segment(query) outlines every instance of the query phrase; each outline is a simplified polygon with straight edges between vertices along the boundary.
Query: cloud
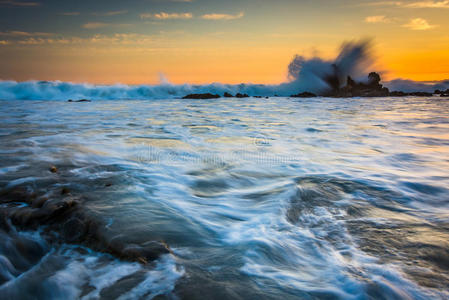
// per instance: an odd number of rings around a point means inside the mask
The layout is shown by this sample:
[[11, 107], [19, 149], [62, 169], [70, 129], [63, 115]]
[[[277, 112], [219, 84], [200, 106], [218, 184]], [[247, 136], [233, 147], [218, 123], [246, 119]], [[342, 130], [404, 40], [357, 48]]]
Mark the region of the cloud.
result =
[[42, 4], [39, 2], [26, 2], [11, 0], [0, 0], [0, 7], [1, 5], [16, 6], [29, 6], [27, 7], [34, 6], [39, 6]]
[[63, 12], [65, 13], [60, 13], [60, 15], [69, 16], [77, 16], [81, 14], [78, 12]]
[[0, 45], [9, 45], [10, 43], [10, 41], [4, 40], [0, 40]]
[[390, 23], [391, 21], [390, 19], [383, 15], [379, 15], [377, 16], [368, 16], [365, 18], [365, 22], [368, 23]]
[[432, 29], [438, 26], [439, 25], [430, 25], [425, 19], [421, 18], [415, 18], [408, 21], [410, 22], [401, 26], [404, 27], [408, 28], [412, 30], [427, 30]]
[[235, 15], [227, 14], [216, 14], [218, 13], [205, 14], [201, 16], [202, 19], [211, 20], [230, 20], [242, 18], [244, 15], [243, 11]]
[[405, 5], [406, 7], [415, 8], [449, 8], [449, 1], [419, 1], [421, 2], [416, 2]]
[[370, 2], [362, 4], [362, 5], [367, 6], [395, 6], [405, 8], [449, 8], [449, 1], [447, 0], [439, 1], [431, 0], [427, 0], [425, 1], [408, 2], [398, 1], [384, 1]]
[[192, 13], [173, 13], [159, 12], [161, 13], [150, 14], [152, 13], [141, 14], [140, 17], [142, 19], [147, 19], [152, 18], [160, 20], [175, 19], [189, 19], [193, 18], [193, 17]]
[[82, 25], [82, 28], [89, 29], [94, 29], [106, 27], [112, 25], [108, 23], [98, 22], [89, 22]]
[[0, 36], [15, 37], [25, 37], [42, 36], [50, 36], [54, 35], [53, 33], [39, 32], [32, 32], [14, 31], [9, 31], [5, 32], [0, 32]]
[[100, 16], [113, 16], [118, 15], [125, 14], [129, 11], [125, 10], [121, 10], [119, 11], [111, 11], [100, 13], [93, 13], [93, 15]]

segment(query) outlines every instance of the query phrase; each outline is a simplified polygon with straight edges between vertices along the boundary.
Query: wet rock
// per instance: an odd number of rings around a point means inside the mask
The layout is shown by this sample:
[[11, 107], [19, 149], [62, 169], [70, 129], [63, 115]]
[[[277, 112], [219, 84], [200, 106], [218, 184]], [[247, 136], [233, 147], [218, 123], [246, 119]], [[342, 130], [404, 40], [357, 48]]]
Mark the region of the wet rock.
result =
[[389, 96], [392, 97], [404, 97], [408, 95], [407, 93], [400, 91], [392, 91]]
[[424, 92], [411, 92], [413, 93], [408, 93], [409, 96], [425, 97], [430, 97], [434, 95], [432, 93]]
[[29, 202], [36, 197], [35, 193], [24, 187], [18, 187], [0, 192], [0, 203], [7, 203], [16, 202], [27, 203]]
[[86, 99], [82, 99], [76, 100], [69, 99], [68, 102], [91, 102], [91, 100]]
[[59, 200], [50, 200], [46, 202], [36, 215], [38, 217], [44, 221], [49, 222], [54, 222], [61, 218], [73, 208], [78, 205], [78, 201], [70, 198], [69, 199]]
[[70, 193], [70, 191], [67, 187], [63, 187], [61, 190], [61, 195], [65, 195]]
[[62, 229], [62, 233], [67, 242], [71, 243], [76, 242], [81, 242], [86, 233], [87, 227], [86, 221], [82, 220], [77, 217], [72, 217], [74, 218], [71, 218], [63, 224]]
[[51, 171], [49, 172], [56, 173], [57, 173], [58, 169], [54, 166], [51, 166], [49, 170]]
[[125, 247], [122, 251], [122, 258], [133, 261], [137, 261], [145, 264], [150, 261], [157, 259], [160, 255], [169, 253], [169, 251], [164, 244], [157, 242], [153, 241], [146, 244], [142, 246], [134, 245], [130, 245]]
[[407, 93], [400, 91], [392, 91], [394, 92], [390, 92], [389, 96], [394, 97], [404, 97], [408, 96], [425, 97], [430, 97], [434, 95], [432, 93], [424, 92], [415, 92]]
[[238, 93], [234, 96], [237, 98], [247, 98], [250, 96], [248, 94], [244, 94]]
[[43, 205], [48, 199], [47, 197], [37, 197], [39, 198], [34, 199], [31, 204], [32, 207], [35, 208], [41, 208]]
[[292, 95], [289, 97], [298, 98], [308, 98], [317, 97], [317, 95], [309, 92], [301, 92], [303, 93], [294, 94], [296, 95]]
[[105, 187], [109, 187], [112, 186], [112, 183], [107, 183], [106, 182]]
[[13, 229], [12, 228], [8, 220], [8, 218], [6, 212], [2, 211], [0, 211], [0, 230], [1, 230], [8, 233], [9, 232]]
[[220, 96], [216, 94], [206, 93], [202, 93], [204, 94], [190, 94], [183, 97], [182, 99], [213, 99], [220, 98]]
[[233, 95], [227, 92], [225, 92], [224, 95], [224, 97], [229, 98], [235, 97]]

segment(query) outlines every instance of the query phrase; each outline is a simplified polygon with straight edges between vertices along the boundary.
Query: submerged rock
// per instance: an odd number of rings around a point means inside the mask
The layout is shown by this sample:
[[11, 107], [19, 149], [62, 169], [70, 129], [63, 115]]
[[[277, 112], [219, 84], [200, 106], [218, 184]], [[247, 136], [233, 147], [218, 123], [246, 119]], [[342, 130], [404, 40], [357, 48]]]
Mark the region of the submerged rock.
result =
[[91, 102], [91, 100], [86, 99], [82, 99], [76, 100], [69, 99], [68, 102]]
[[217, 94], [205, 93], [201, 93], [203, 94], [190, 94], [183, 97], [182, 99], [214, 99], [219, 98], [221, 97]]
[[317, 97], [317, 95], [313, 93], [309, 92], [301, 92], [303, 93], [294, 94], [296, 95], [292, 95], [289, 97], [296, 98], [308, 98]]
[[[138, 262], [145, 264], [156, 259], [162, 254], [171, 253], [168, 247], [164, 242], [152, 241], [140, 245], [132, 244], [112, 238], [118, 234], [113, 232], [101, 221], [95, 217], [82, 205], [85, 199], [71, 195], [69, 189], [65, 187], [51, 191], [40, 196], [22, 187], [18, 187], [0, 192], [0, 203], [5, 204], [0, 211], [0, 232], [15, 232], [16, 228], [20, 230], [35, 230], [42, 228], [42, 235], [51, 243], [67, 243], [84, 245], [96, 251], [109, 253], [121, 259]], [[111, 186], [108, 182], [105, 186]]]
[[234, 96], [237, 98], [247, 98], [250, 96], [248, 94], [244, 94], [238, 93]]

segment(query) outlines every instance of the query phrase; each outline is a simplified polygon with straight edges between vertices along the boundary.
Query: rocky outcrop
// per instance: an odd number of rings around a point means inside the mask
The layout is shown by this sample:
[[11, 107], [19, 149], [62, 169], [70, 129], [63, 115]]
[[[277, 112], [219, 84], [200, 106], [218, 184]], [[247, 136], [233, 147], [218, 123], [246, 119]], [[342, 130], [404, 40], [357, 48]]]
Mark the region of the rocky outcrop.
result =
[[82, 99], [76, 100], [69, 99], [68, 102], [91, 102], [91, 100], [86, 99]]
[[341, 88], [335, 88], [335, 84], [333, 85], [334, 89], [324, 96], [335, 97], [340, 97], [344, 98], [353, 97], [385, 97], [390, 95], [388, 88], [384, 87], [380, 83], [381, 79], [379, 73], [371, 72], [368, 76], [368, 83], [358, 82], [354, 81], [350, 76], [347, 77], [347, 81], [345, 86]]
[[317, 95], [313, 93], [307, 92], [301, 92], [303, 93], [294, 94], [296, 95], [292, 95], [289, 97], [296, 98], [308, 98], [317, 97]]
[[444, 90], [446, 91], [436, 90], [435, 90], [434, 94], [440, 95], [442, 97], [449, 97], [449, 89]]
[[224, 95], [224, 97], [229, 98], [235, 97], [233, 95], [227, 92], [225, 92]]
[[[87, 209], [85, 205], [87, 198], [72, 191], [67, 187], [56, 187], [61, 184], [59, 171], [56, 166], [51, 166], [48, 170], [57, 181], [53, 183], [56, 189], [32, 191], [29, 186], [19, 186], [0, 190], [0, 236], [16, 230], [40, 230], [41, 234], [49, 244], [55, 244], [66, 243], [86, 246], [94, 250], [111, 254], [123, 260], [134, 261], [145, 264], [156, 259], [161, 255], [171, 251], [166, 243], [161, 241], [151, 241], [141, 244], [133, 244], [121, 238], [120, 232], [112, 231], [106, 224]], [[113, 185], [108, 182], [104, 187]]]
[[248, 94], [244, 94], [238, 93], [234, 96], [237, 98], [247, 98], [250, 96]]
[[183, 97], [182, 99], [214, 99], [219, 98], [221, 97], [217, 94], [205, 93], [201, 93], [203, 94], [190, 94]]

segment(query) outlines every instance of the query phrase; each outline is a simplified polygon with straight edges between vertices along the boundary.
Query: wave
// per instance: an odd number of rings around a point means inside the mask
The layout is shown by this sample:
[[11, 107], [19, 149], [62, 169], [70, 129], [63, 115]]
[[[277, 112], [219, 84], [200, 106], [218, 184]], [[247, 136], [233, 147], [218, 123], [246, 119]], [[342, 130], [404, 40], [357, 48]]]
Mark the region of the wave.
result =
[[[214, 83], [199, 85], [183, 84], [177, 85], [171, 84], [166, 80], [161, 80], [161, 84], [155, 85], [128, 85], [124, 84], [106, 85], [99, 85], [84, 83], [76, 83], [57, 81], [27, 81], [23, 82], [11, 81], [0, 81], [0, 99], [9, 100], [50, 100], [87, 99], [99, 100], [150, 99], [178, 98], [192, 93], [210, 93], [222, 95], [226, 93], [235, 94], [239, 93], [254, 96], [286, 96], [307, 91], [320, 95], [345, 86], [348, 75], [359, 81], [364, 81], [372, 66], [374, 61], [371, 51], [371, 42], [367, 40], [344, 42], [337, 57], [333, 60], [326, 60], [319, 57], [307, 58], [303, 56], [296, 55], [288, 66], [288, 81], [275, 85], [253, 84], [249, 83], [233, 84]], [[384, 84], [390, 89], [411, 92], [421, 91], [432, 92], [436, 89], [444, 90], [449, 88], [449, 80], [438, 82], [417, 82], [409, 80], [397, 79]]]

